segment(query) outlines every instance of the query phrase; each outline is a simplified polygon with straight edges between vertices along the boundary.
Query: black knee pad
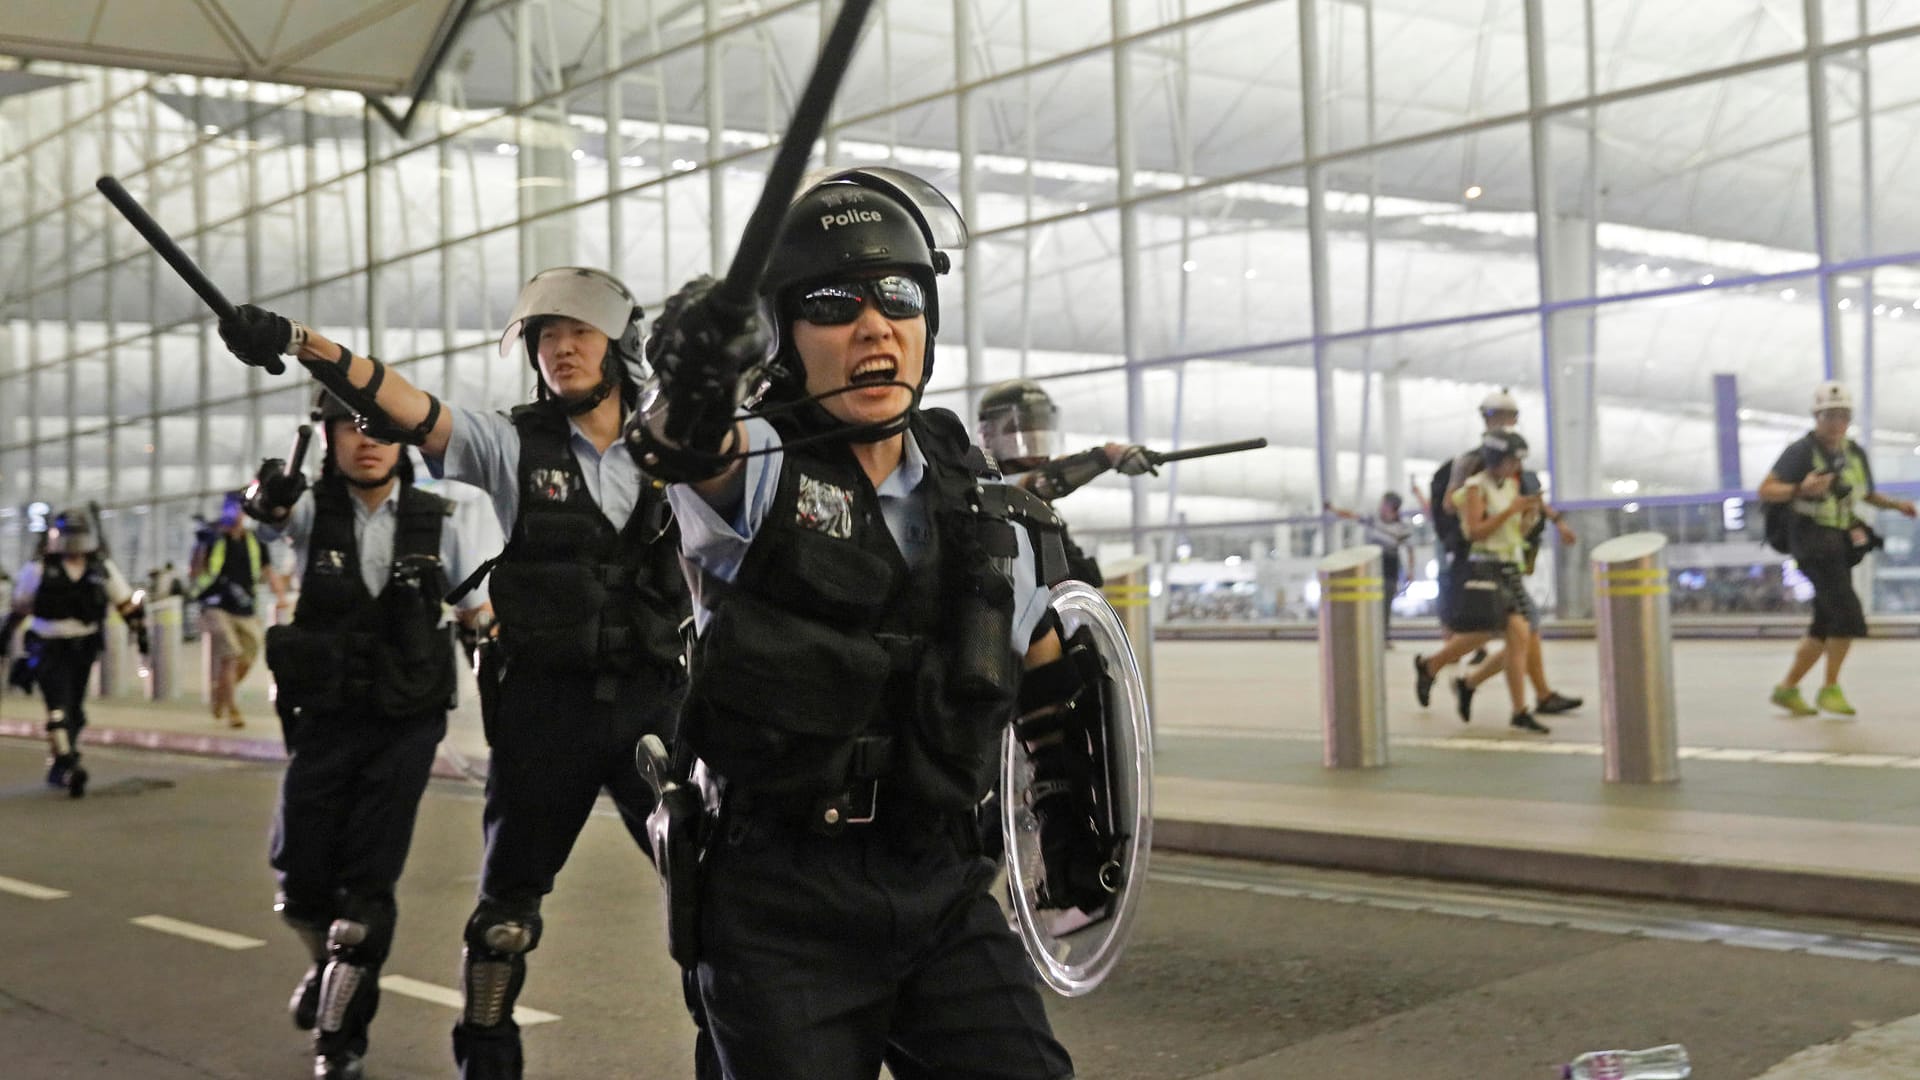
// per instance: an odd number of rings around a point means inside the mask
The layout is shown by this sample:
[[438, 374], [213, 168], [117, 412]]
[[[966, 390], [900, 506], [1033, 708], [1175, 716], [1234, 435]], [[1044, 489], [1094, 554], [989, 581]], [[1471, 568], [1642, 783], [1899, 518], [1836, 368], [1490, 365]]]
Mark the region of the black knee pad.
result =
[[463, 989], [465, 1001], [461, 1027], [478, 1030], [514, 1029], [512, 1009], [525, 978], [525, 954], [537, 947], [542, 928], [537, 902], [516, 905], [483, 898], [468, 922], [465, 933], [466, 947], [463, 959]]
[[362, 895], [349, 893], [343, 895], [328, 931], [329, 954], [332, 958], [361, 966], [378, 967], [389, 954], [397, 918], [397, 908], [392, 895]]
[[501, 957], [526, 954], [537, 947], [543, 925], [537, 901], [529, 904], [508, 903], [482, 898], [468, 922], [464, 937], [470, 953]]

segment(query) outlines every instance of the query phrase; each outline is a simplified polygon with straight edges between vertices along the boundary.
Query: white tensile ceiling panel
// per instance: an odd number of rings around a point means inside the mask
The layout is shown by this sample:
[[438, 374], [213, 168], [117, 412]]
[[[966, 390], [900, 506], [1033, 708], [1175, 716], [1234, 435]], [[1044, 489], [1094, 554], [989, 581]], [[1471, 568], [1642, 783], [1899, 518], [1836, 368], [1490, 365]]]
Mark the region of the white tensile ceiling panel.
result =
[[383, 94], [411, 94], [438, 47], [473, 0], [80, 0], [51, 4], [43, 0], [0, 0], [0, 54], [177, 73], [257, 80]]

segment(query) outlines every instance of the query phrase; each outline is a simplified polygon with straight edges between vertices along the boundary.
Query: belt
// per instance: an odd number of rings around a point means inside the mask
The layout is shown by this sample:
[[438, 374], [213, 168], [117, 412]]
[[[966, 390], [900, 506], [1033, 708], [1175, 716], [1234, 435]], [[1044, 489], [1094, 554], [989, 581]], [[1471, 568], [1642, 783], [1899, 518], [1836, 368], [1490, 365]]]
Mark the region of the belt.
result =
[[879, 811], [881, 779], [873, 778], [854, 782], [846, 789], [824, 796], [767, 796], [736, 789], [728, 793], [727, 815], [730, 820], [729, 833], [741, 833], [758, 825], [782, 829], [806, 829], [821, 835], [836, 836], [853, 827], [870, 826], [880, 819]]

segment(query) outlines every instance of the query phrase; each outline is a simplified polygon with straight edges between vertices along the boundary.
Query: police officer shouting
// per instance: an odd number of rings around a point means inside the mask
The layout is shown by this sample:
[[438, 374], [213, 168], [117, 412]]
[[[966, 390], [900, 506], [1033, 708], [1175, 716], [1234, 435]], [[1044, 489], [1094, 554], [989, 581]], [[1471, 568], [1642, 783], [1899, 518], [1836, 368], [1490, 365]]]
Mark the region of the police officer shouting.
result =
[[[867, 169], [817, 184], [790, 207], [760, 289], [778, 324], [770, 388], [755, 417], [734, 423], [736, 374], [766, 357], [766, 332], [750, 314], [732, 311], [702, 278], [671, 299], [648, 344], [665, 402], [628, 429], [649, 469], [680, 482], [670, 489], [695, 583], [701, 625], [680, 736], [717, 803], [702, 871], [699, 900], [692, 964], [724, 1075], [734, 1079], [868, 1080], [886, 1063], [896, 1077], [1056, 1078], [1072, 1075], [1069, 1055], [1053, 1036], [1023, 950], [989, 891], [994, 866], [981, 856], [972, 813], [993, 782], [1005, 723], [1040, 670], [1064, 665], [1025, 531], [987, 512], [986, 462], [951, 412], [919, 409], [939, 318], [935, 277], [965, 230], [945, 198], [908, 174]], [[1040, 723], [1064, 698], [1019, 704]]]
[[385, 368], [308, 329], [250, 304], [221, 326], [222, 337], [239, 358], [258, 365], [279, 352], [295, 356], [354, 411], [420, 447], [437, 472], [488, 490], [508, 542], [492, 572], [492, 596], [505, 658], [496, 687], [482, 684], [483, 698], [498, 698], [486, 726], [492, 751], [484, 816], [486, 845], [477, 906], [466, 926], [464, 972], [465, 1008], [453, 1034], [454, 1055], [466, 1080], [522, 1076], [524, 1056], [512, 1009], [525, 977], [525, 956], [541, 940], [540, 908], [602, 788], [608, 790], [634, 838], [647, 850], [644, 821], [654, 799], [633, 764], [642, 733], [670, 736], [682, 682], [679, 627], [689, 610], [666, 496], [640, 472], [619, 433], [638, 396], [642, 312], [622, 283], [600, 271], [568, 266], [541, 272], [525, 285], [499, 344], [504, 356], [521, 340], [538, 379], [537, 401], [506, 416], [448, 407]]
[[112, 604], [138, 636], [140, 652], [149, 652], [142, 609], [118, 567], [104, 555], [86, 511], [70, 509], [57, 514], [46, 531], [44, 557], [23, 567], [13, 589], [12, 610], [18, 616], [30, 616], [25, 643], [27, 671], [41, 689], [47, 710], [45, 728], [52, 759], [46, 779], [49, 786], [64, 787], [72, 798], [83, 798], [90, 775], [80, 764], [79, 737], [87, 721], [83, 702], [94, 662], [100, 652], [107, 607]]
[[[456, 687], [454, 650], [442, 611], [449, 578], [468, 575], [479, 560], [450, 522], [451, 502], [414, 487], [412, 464], [399, 445], [358, 429], [349, 410], [329, 393], [319, 410], [326, 448], [319, 479], [309, 492], [299, 474], [285, 475], [270, 461], [248, 493], [246, 511], [261, 522], [260, 537], [292, 541], [302, 587], [291, 625], [269, 629], [266, 650], [289, 757], [273, 827], [271, 857], [280, 888], [275, 907], [308, 947], [313, 963], [289, 1002], [296, 1027], [314, 1030], [315, 1080], [352, 1080], [361, 1076], [370, 1023], [377, 1007], [379, 971], [393, 940], [397, 913], [395, 888], [408, 852], [416, 816]], [[485, 611], [485, 594], [476, 590], [463, 597], [463, 620], [476, 621]]]
[[[1032, 380], [1017, 379], [996, 384], [983, 394], [978, 409], [978, 442], [1013, 481], [1050, 503], [1066, 496], [1111, 469], [1127, 476], [1159, 474], [1145, 447], [1111, 442], [1068, 456], [1058, 457], [1058, 409], [1042, 386]], [[1105, 582], [1096, 562], [1068, 537], [1064, 537], [1070, 577], [1099, 587]]]

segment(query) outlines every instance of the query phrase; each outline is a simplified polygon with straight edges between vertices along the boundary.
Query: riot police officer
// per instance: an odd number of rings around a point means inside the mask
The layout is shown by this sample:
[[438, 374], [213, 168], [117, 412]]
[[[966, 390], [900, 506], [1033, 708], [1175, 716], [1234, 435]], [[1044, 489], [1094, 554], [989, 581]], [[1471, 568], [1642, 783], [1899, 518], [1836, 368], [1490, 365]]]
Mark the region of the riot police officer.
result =
[[671, 883], [700, 890], [690, 929], [670, 927], [678, 958], [691, 966], [727, 1078], [871, 1079], [885, 1062], [897, 1076], [1069, 1077], [1070, 1057], [1051, 1032], [1030, 966], [989, 890], [994, 866], [979, 854], [973, 811], [993, 781], [1003, 727], [1020, 711], [1023, 737], [1056, 743], [1072, 674], [1037, 581], [1031, 537], [1009, 519], [1018, 499], [1050, 518], [1044, 503], [981, 479], [992, 473], [955, 415], [918, 406], [932, 363], [939, 312], [935, 279], [965, 228], [942, 195], [906, 173], [865, 169], [822, 181], [795, 200], [779, 229], [760, 293], [778, 341], [756, 416], [734, 423], [737, 376], [766, 355], [766, 331], [752, 311], [733, 308], [702, 278], [671, 299], [647, 346], [661, 385], [660, 403], [628, 428], [647, 468], [669, 478], [701, 624], [680, 735], [715, 808], [699, 879]]
[[[450, 520], [451, 502], [415, 487], [412, 463], [400, 446], [357, 429], [351, 412], [329, 393], [318, 411], [326, 448], [319, 479], [310, 489], [270, 460], [248, 493], [246, 507], [264, 540], [291, 540], [302, 586], [291, 624], [268, 630], [266, 651], [289, 757], [273, 824], [270, 861], [279, 880], [276, 909], [308, 948], [313, 962], [289, 1003], [296, 1027], [314, 1030], [315, 1080], [352, 1080], [361, 1076], [370, 1023], [377, 1008], [379, 971], [392, 943], [397, 915], [395, 891], [455, 688], [455, 657], [442, 608], [450, 577], [465, 577], [479, 561]], [[473, 622], [485, 613], [485, 595], [476, 589], [463, 598], [462, 619]]]
[[[983, 394], [977, 411], [979, 443], [1012, 480], [1052, 504], [1111, 469], [1128, 476], [1158, 473], [1145, 447], [1111, 442], [1072, 455], [1058, 456], [1058, 409], [1042, 386], [1031, 380], [1017, 379], [998, 383]], [[1105, 583], [1097, 564], [1071, 538], [1064, 536], [1070, 577], [1099, 587]]]
[[51, 753], [46, 781], [52, 787], [64, 787], [72, 798], [84, 797], [90, 773], [80, 764], [79, 737], [87, 722], [84, 701], [93, 665], [102, 648], [103, 623], [111, 603], [135, 632], [141, 652], [148, 652], [143, 610], [118, 567], [105, 556], [86, 510], [68, 509], [55, 516], [46, 532], [44, 557], [23, 567], [13, 589], [12, 611], [29, 619], [25, 642], [26, 671], [43, 694], [47, 712], [44, 728]]
[[356, 413], [420, 448], [436, 472], [486, 489], [509, 542], [492, 569], [492, 596], [505, 660], [482, 675], [491, 757], [484, 817], [486, 845], [477, 905], [465, 928], [463, 1015], [453, 1032], [454, 1055], [464, 1078], [520, 1077], [524, 1069], [520, 1033], [511, 1011], [525, 979], [525, 957], [541, 940], [540, 908], [602, 788], [610, 792], [626, 826], [646, 851], [645, 818], [654, 800], [633, 763], [641, 734], [670, 735], [682, 685], [680, 625], [689, 612], [672, 520], [663, 493], [640, 472], [619, 433], [637, 401], [643, 313], [623, 284], [599, 270], [562, 266], [527, 281], [499, 343], [503, 356], [520, 340], [538, 380], [537, 401], [504, 415], [448, 407], [367, 357], [251, 304], [221, 326], [222, 337], [239, 358], [256, 365], [281, 352], [292, 355]]

